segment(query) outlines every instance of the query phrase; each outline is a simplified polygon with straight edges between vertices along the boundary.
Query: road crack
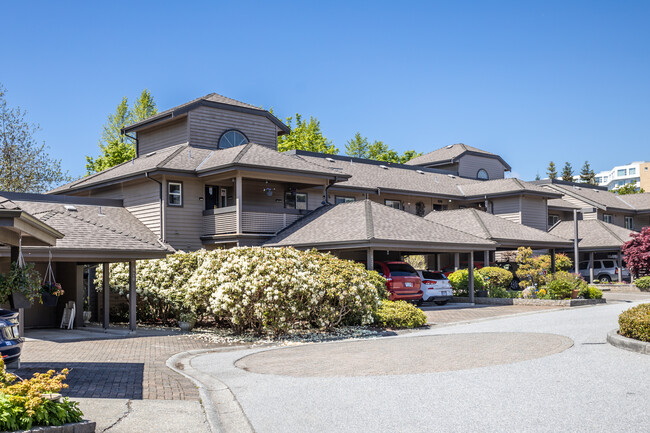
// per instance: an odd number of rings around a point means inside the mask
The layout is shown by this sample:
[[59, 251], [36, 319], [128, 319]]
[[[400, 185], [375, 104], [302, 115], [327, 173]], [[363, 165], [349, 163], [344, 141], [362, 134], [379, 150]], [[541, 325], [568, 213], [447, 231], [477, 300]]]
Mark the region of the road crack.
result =
[[122, 421], [129, 415], [131, 414], [133, 410], [132, 405], [132, 400], [128, 400], [126, 406], [127, 406], [126, 410], [123, 414], [123, 415], [119, 417], [116, 421], [101, 432], [101, 433], [106, 432], [113, 428], [114, 427]]

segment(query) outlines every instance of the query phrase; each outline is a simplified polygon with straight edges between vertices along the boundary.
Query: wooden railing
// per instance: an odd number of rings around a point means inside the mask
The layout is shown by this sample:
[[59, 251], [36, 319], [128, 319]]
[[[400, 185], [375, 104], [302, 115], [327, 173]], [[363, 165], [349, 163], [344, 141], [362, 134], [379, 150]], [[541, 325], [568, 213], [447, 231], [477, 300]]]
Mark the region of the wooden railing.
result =
[[[274, 234], [302, 217], [302, 213], [291, 210], [271, 210], [260, 208], [245, 208], [242, 212], [242, 233], [257, 234]], [[217, 209], [204, 212], [203, 221], [203, 233], [207, 236], [212, 235], [235, 234], [237, 230], [236, 213], [236, 206]]]

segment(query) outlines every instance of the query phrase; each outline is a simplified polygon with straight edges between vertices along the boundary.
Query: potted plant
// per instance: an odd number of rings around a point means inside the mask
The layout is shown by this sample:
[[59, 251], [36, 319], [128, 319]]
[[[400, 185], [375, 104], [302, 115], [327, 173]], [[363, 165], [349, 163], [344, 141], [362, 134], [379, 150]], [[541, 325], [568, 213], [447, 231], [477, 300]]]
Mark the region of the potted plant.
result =
[[60, 283], [52, 282], [44, 282], [41, 286], [41, 298], [43, 305], [50, 307], [55, 307], [57, 304], [59, 296], [62, 296], [64, 293]]
[[36, 299], [40, 299], [41, 291], [40, 277], [33, 264], [26, 264], [21, 267], [16, 263], [12, 263], [10, 272], [4, 279], [3, 283], [5, 294], [11, 294], [11, 303], [13, 308], [30, 308]]
[[178, 320], [178, 324], [183, 332], [187, 332], [191, 331], [194, 326], [196, 322], [196, 313], [189, 311], [185, 311], [180, 314]]
[[89, 324], [91, 319], [92, 313], [89, 309], [89, 301], [87, 296], [84, 300], [84, 307], [83, 316], [84, 324]]

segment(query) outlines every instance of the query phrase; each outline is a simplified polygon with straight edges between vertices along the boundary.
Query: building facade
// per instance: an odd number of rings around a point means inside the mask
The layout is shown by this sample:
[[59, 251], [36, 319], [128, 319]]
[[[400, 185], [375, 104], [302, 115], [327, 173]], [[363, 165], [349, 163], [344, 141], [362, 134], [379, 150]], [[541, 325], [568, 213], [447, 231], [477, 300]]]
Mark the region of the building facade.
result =
[[641, 161], [637, 161], [626, 165], [616, 166], [609, 170], [599, 172], [596, 176], [596, 183], [600, 186], [605, 186], [608, 190], [612, 190], [628, 184], [633, 184], [637, 189], [642, 188], [647, 191], [650, 191], [650, 162]]

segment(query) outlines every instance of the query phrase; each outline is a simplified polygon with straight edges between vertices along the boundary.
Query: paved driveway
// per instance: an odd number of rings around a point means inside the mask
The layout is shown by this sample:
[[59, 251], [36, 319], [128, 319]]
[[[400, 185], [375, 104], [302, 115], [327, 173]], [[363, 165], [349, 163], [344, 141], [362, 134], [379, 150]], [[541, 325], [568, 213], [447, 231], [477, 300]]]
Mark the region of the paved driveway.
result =
[[[400, 344], [384, 344], [391, 339], [376, 340], [385, 346], [385, 350], [354, 346], [355, 342], [324, 343], [301, 355], [302, 348], [248, 350], [199, 356], [191, 361], [191, 367], [219, 379], [230, 387], [256, 432], [331, 432], [352, 431], [375, 432], [469, 431], [474, 432], [499, 431], [646, 432], [650, 421], [650, 360], [648, 356], [618, 349], [606, 343], [606, 333], [616, 327], [618, 314], [632, 304], [614, 303], [606, 305], [542, 312], [459, 325], [445, 326], [399, 336]], [[352, 355], [357, 363], [378, 365], [401, 358], [408, 371], [394, 369], [392, 374], [372, 374], [372, 368], [356, 375], [346, 368]], [[570, 340], [574, 345], [539, 344], [537, 348], [526, 348], [530, 356], [520, 357], [531, 337], [530, 333], [537, 333], [540, 341], [560, 342]], [[422, 353], [446, 352], [445, 367], [433, 369]], [[311, 374], [296, 367], [303, 355], [310, 368], [328, 370], [328, 375]], [[486, 342], [495, 335], [508, 337], [492, 344], [478, 344], [482, 333]], [[457, 340], [472, 338], [475, 344], [458, 351]], [[252, 363], [255, 356], [271, 356], [271, 369], [262, 362]], [[284, 350], [285, 368], [271, 355]], [[418, 365], [423, 373], [412, 373]], [[496, 357], [498, 362], [484, 362]], [[341, 348], [350, 344], [348, 352]], [[464, 369], [456, 369], [465, 362]]]

